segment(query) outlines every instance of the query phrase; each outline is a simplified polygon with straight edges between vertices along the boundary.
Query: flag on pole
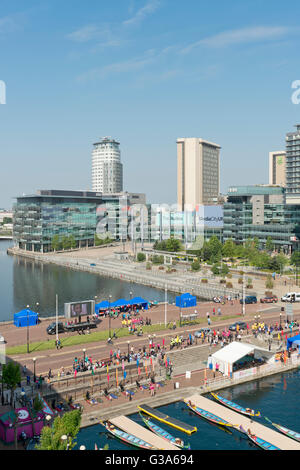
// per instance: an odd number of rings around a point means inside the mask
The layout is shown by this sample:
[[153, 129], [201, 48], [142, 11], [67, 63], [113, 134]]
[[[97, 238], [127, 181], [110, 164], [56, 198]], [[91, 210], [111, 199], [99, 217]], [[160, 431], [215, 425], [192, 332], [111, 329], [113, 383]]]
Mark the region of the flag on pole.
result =
[[110, 378], [108, 373], [107, 376], [107, 380], [109, 384], [109, 378]]
[[123, 376], [123, 378], [126, 379], [127, 373], [124, 369]]
[[125, 367], [124, 362], [124, 358], [122, 361], [122, 366], [123, 372]]
[[138, 375], [142, 374], [141, 373], [141, 370], [139, 366], [138, 368]]

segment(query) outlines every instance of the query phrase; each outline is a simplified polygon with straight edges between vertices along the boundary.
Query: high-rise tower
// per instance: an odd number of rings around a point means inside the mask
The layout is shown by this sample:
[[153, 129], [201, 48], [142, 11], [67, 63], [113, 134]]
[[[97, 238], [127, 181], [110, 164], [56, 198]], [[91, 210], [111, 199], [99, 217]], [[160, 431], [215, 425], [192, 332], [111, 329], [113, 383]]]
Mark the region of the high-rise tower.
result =
[[123, 191], [123, 166], [121, 162], [120, 153], [120, 143], [110, 137], [103, 137], [100, 141], [93, 144], [94, 146], [92, 153], [92, 191], [108, 194], [111, 193], [118, 193]]

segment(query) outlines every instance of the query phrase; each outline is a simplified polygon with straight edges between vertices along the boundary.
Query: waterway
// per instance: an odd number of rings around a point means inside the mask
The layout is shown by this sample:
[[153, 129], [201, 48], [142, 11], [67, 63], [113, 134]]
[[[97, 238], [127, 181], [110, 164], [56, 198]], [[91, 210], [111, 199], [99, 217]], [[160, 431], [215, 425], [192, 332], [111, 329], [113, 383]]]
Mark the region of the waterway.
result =
[[[7, 255], [7, 249], [12, 245], [12, 241], [0, 241], [0, 297], [1, 301], [0, 316], [0, 321], [13, 321], [13, 314], [25, 308], [28, 304], [31, 309], [38, 312], [41, 317], [54, 316], [56, 305], [56, 295], [58, 295], [58, 308], [59, 314], [64, 315], [64, 303], [83, 300], [95, 300], [99, 302], [112, 296], [112, 301], [122, 298], [130, 299], [130, 292], [132, 292], [132, 297], [139, 296], [151, 301], [164, 301], [165, 295], [164, 291], [141, 285], [119, 280], [107, 278], [96, 274], [77, 271], [55, 265], [48, 264], [19, 257]], [[175, 302], [175, 294], [169, 292], [167, 300], [171, 303]]]
[[[264, 419], [268, 417], [273, 422], [283, 425], [300, 433], [300, 411], [298, 398], [300, 381], [300, 370], [280, 374], [228, 388], [218, 392], [222, 396], [243, 406], [252, 408], [261, 412], [262, 417], [254, 419], [269, 427], [273, 427]], [[160, 410], [175, 418], [179, 419], [197, 427], [198, 431], [190, 436], [158, 422], [156, 423], [174, 436], [183, 439], [185, 443], [190, 443], [192, 450], [255, 450], [259, 449], [246, 436], [235, 430], [231, 431], [210, 423], [191, 412], [183, 402], [178, 402], [158, 408]], [[94, 449], [96, 443], [99, 448], [108, 443], [109, 450], [126, 449], [135, 449], [109, 436], [102, 425], [98, 424], [81, 430], [77, 438], [77, 447], [83, 445], [88, 449]], [[143, 425], [138, 413], [128, 417]]]

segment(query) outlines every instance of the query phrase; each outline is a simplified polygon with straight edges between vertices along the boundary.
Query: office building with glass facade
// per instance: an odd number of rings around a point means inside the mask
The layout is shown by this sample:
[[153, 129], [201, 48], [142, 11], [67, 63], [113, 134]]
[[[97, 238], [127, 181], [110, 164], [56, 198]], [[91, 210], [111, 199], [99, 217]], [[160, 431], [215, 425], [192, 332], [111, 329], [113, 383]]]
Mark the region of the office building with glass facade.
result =
[[126, 240], [128, 228], [130, 221], [130, 205], [137, 203], [145, 203], [145, 195], [128, 193], [110, 194], [104, 194], [86, 191], [39, 190], [36, 194], [32, 195], [17, 197], [13, 210], [13, 236], [15, 245], [24, 250], [39, 252], [48, 252], [53, 250], [53, 240], [68, 238], [72, 241], [72, 247], [82, 247], [95, 246], [95, 233], [99, 238], [108, 236], [116, 240]]
[[248, 239], [258, 237], [260, 248], [264, 248], [268, 237], [272, 238], [276, 250], [281, 249], [287, 253], [299, 248], [300, 230], [300, 205], [286, 204], [286, 191], [284, 187], [280, 186], [256, 185], [254, 186], [241, 186], [229, 188], [227, 200], [224, 204], [224, 226], [223, 237], [224, 241], [231, 238], [238, 244], [242, 244]]

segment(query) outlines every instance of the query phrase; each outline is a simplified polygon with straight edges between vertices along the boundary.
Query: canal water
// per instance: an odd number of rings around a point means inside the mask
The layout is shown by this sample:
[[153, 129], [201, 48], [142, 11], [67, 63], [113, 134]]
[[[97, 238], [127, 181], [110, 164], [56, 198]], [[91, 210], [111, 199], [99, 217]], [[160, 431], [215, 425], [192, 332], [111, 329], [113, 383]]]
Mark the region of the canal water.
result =
[[[298, 399], [300, 380], [300, 370], [295, 371], [280, 374], [228, 388], [218, 392], [222, 396], [244, 406], [261, 412], [262, 417], [254, 419], [269, 427], [273, 427], [264, 419], [267, 417], [274, 422], [285, 426], [300, 433], [300, 412]], [[231, 431], [210, 423], [191, 412], [183, 402], [175, 403], [157, 408], [173, 417], [197, 427], [197, 432], [189, 436], [157, 421], [157, 424], [169, 432], [174, 436], [183, 439], [185, 443], [190, 443], [192, 450], [255, 450], [259, 449], [246, 436], [235, 430]], [[94, 449], [96, 443], [99, 448], [108, 443], [109, 450], [123, 449], [135, 449], [107, 435], [105, 428], [99, 424], [81, 430], [77, 438], [77, 448], [82, 444], [88, 449]], [[138, 413], [129, 417], [141, 425], [143, 425]], [[206, 397], [213, 399], [210, 395]]]
[[[12, 245], [12, 241], [0, 241], [0, 296], [1, 302], [0, 321], [13, 321], [13, 314], [29, 305], [32, 310], [37, 311], [41, 317], [55, 316], [56, 294], [58, 294], [59, 314], [64, 314], [64, 303], [83, 300], [92, 300], [97, 296], [96, 302], [108, 299], [110, 294], [113, 301], [121, 298], [130, 299], [130, 291], [133, 297], [140, 296], [150, 301], [164, 301], [165, 295], [164, 291], [120, 280], [107, 278], [96, 274], [77, 271], [55, 265], [46, 264], [24, 258], [7, 255], [7, 249]], [[175, 294], [169, 292], [167, 300], [171, 303], [175, 302]]]

